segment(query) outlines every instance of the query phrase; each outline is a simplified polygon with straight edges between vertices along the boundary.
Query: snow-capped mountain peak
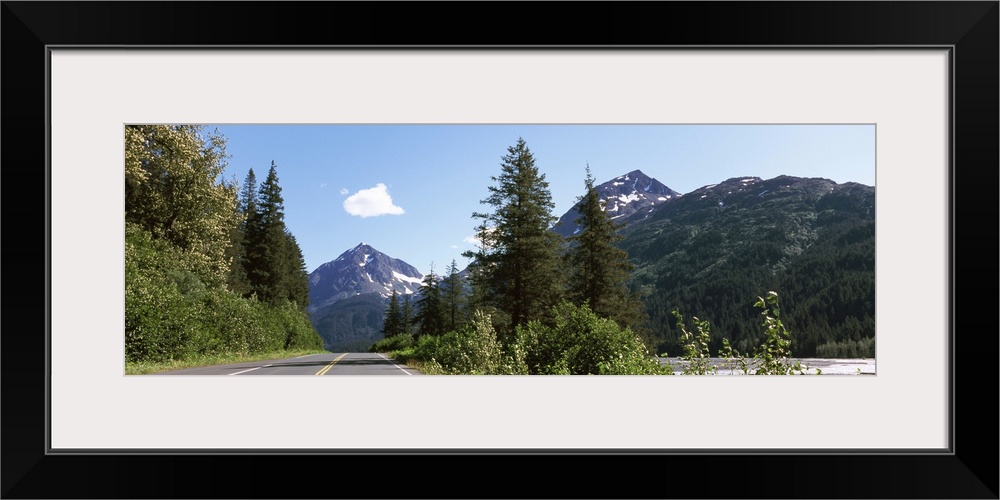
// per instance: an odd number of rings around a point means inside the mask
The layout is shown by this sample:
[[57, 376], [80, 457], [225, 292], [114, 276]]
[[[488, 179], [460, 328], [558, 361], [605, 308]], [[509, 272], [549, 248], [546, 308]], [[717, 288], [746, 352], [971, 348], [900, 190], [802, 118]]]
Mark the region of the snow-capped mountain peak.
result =
[[[634, 170], [597, 186], [595, 186], [604, 205], [604, 210], [612, 220], [624, 219], [637, 213], [650, 214], [660, 204], [682, 195], [671, 189], [657, 180], [646, 175], [640, 170]], [[578, 205], [574, 205], [568, 212], [561, 217], [554, 230], [565, 237], [578, 233], [580, 228], [574, 221], [579, 217]]]
[[309, 276], [310, 289], [309, 294], [310, 303], [309, 310], [314, 311], [339, 300], [353, 296], [374, 293], [388, 298], [394, 290], [398, 294], [413, 294], [419, 290], [423, 276], [416, 268], [401, 260], [393, 258], [362, 242], [353, 248], [344, 252], [335, 259], [319, 266]]

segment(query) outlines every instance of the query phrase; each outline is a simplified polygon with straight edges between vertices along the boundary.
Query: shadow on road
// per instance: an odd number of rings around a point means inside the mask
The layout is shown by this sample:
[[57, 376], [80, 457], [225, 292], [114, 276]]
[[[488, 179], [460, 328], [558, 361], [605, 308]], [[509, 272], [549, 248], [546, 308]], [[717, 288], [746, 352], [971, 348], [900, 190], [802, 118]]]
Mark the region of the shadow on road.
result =
[[340, 360], [337, 364], [339, 366], [356, 366], [379, 365], [393, 365], [389, 360], [379, 359], [372, 359], [344, 359]]

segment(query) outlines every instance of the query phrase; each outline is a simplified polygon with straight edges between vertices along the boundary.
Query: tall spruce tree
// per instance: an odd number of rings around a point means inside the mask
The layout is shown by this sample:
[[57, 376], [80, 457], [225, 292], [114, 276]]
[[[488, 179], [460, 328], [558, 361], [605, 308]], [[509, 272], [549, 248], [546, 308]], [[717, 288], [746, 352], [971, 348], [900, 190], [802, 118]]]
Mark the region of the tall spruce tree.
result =
[[580, 231], [569, 238], [570, 242], [568, 261], [571, 269], [568, 290], [569, 298], [578, 305], [588, 303], [591, 310], [599, 316], [611, 319], [623, 326], [639, 328], [644, 318], [642, 302], [627, 287], [634, 267], [629, 261], [628, 253], [615, 245], [623, 238], [618, 233], [615, 223], [607, 217], [588, 164], [586, 168], [585, 194], [578, 199], [580, 215], [574, 222], [580, 226]]
[[308, 281], [308, 272], [302, 251], [294, 236], [286, 227], [285, 232], [286, 253], [287, 260], [285, 261], [286, 269], [286, 280], [285, 285], [287, 292], [288, 299], [299, 306], [303, 311], [308, 305], [309, 284]]
[[463, 322], [465, 297], [464, 285], [464, 281], [459, 274], [456, 261], [453, 259], [441, 281], [441, 293], [442, 307], [444, 318], [444, 326], [446, 331], [456, 331]]
[[474, 213], [473, 217], [483, 220], [476, 230], [482, 243], [478, 252], [467, 252], [465, 256], [474, 258], [481, 271], [478, 279], [487, 300], [509, 316], [511, 329], [537, 319], [544, 319], [562, 296], [562, 281], [559, 267], [562, 253], [562, 237], [549, 229], [557, 219], [551, 213], [554, 207], [545, 177], [536, 166], [534, 157], [523, 139], [519, 138], [514, 146], [510, 146], [502, 159], [500, 175], [491, 178], [496, 184], [488, 187], [490, 195], [480, 202], [494, 208], [490, 213]]
[[410, 294], [405, 294], [402, 307], [402, 312], [401, 331], [405, 334], [412, 334], [413, 330], [412, 326], [414, 321], [413, 310], [413, 306], [411, 301]]
[[257, 215], [257, 204], [258, 188], [255, 174], [252, 167], [250, 168], [242, 186], [240, 193], [238, 209], [243, 215], [241, 222], [241, 226], [245, 232], [250, 223], [255, 223]]
[[[274, 161], [272, 161], [268, 174], [258, 191], [254, 214], [248, 207], [247, 229], [245, 234], [246, 242], [246, 272], [252, 291], [260, 300], [276, 305], [288, 302], [295, 302], [303, 310], [308, 304], [308, 280], [303, 257], [299, 245], [284, 225], [284, 206]], [[248, 200], [247, 207], [252, 206]]]
[[256, 226], [257, 206], [257, 190], [256, 177], [251, 167], [242, 185], [237, 203], [238, 224], [232, 232], [232, 259], [228, 282], [229, 291], [248, 297], [254, 292], [247, 273], [248, 259], [247, 254], [248, 244], [250, 240], [249, 231]]
[[418, 335], [440, 335], [444, 333], [445, 326], [442, 305], [440, 285], [432, 265], [430, 273], [424, 277], [420, 290], [420, 297], [417, 301], [417, 311], [415, 320], [418, 324]]
[[400, 308], [399, 299], [396, 290], [393, 290], [390, 300], [384, 315], [382, 332], [385, 338], [389, 338], [403, 333], [403, 319], [402, 312]]

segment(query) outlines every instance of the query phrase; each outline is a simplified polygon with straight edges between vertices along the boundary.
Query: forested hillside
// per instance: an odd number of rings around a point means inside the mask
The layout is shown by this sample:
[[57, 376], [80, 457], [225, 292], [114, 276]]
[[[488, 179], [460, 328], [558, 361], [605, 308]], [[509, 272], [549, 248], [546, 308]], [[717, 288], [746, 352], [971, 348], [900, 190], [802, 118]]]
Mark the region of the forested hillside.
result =
[[844, 357], [874, 357], [875, 239], [874, 188], [854, 183], [838, 184], [828, 180], [782, 176], [767, 180], [752, 177], [732, 179], [694, 191], [661, 206], [645, 220], [626, 221], [621, 244], [637, 267], [631, 285], [643, 295], [658, 351], [677, 354], [679, 333], [672, 315], [673, 310], [711, 321], [713, 334], [710, 344], [713, 352], [722, 347], [721, 339], [726, 336], [737, 349], [745, 350], [761, 341], [760, 318], [752, 305], [762, 289], [779, 291], [782, 298], [781, 315], [793, 334], [793, 354], [797, 356]]

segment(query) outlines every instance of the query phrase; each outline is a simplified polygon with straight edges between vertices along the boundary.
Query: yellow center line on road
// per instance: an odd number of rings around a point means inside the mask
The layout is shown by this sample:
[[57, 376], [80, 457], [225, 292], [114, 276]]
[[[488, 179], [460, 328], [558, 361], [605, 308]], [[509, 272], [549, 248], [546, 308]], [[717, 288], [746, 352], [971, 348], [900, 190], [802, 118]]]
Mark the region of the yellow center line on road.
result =
[[324, 375], [339, 361], [346, 356], [347, 353], [343, 353], [328, 364], [318, 371], [315, 375]]

